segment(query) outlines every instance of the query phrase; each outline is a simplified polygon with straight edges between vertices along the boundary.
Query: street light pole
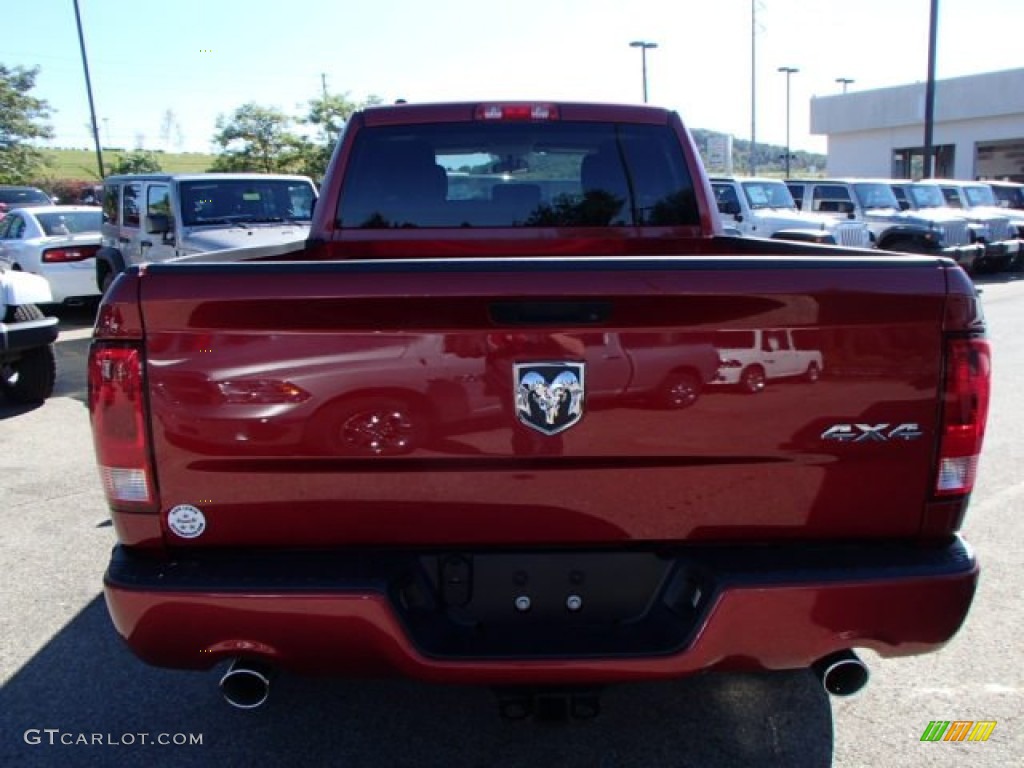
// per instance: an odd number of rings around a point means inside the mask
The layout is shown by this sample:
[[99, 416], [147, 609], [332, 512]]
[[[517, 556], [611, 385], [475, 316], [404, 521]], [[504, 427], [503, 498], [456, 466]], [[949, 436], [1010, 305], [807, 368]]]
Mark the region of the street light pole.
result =
[[839, 77], [834, 81], [842, 85], [842, 93], [846, 95], [848, 86], [856, 81], [853, 79], [843, 77]]
[[928, 179], [933, 178], [934, 162], [934, 144], [933, 140], [934, 120], [936, 49], [938, 10], [938, 0], [931, 0], [930, 9], [929, 32], [928, 65], [925, 100], [924, 153], [924, 159], [923, 178]]
[[646, 105], [648, 101], [647, 73], [646, 56], [647, 50], [657, 48], [657, 43], [642, 41], [631, 41], [630, 46], [636, 48], [640, 48], [642, 60], [642, 74], [643, 96], [643, 101]]
[[785, 175], [788, 179], [790, 175], [790, 162], [791, 158], [790, 143], [790, 80], [792, 74], [799, 72], [798, 68], [785, 66], [778, 68], [778, 71], [786, 74], [786, 144], [785, 167]]
[[756, 15], [756, 6], [757, 0], [751, 0], [751, 131], [749, 164], [751, 176], [756, 176], [756, 53], [756, 32], [757, 28]]
[[78, 0], [74, 0], [74, 7], [82, 60], [91, 118], [99, 175], [101, 180], [105, 177], [105, 173], [99, 131], [94, 104], [84, 38]]

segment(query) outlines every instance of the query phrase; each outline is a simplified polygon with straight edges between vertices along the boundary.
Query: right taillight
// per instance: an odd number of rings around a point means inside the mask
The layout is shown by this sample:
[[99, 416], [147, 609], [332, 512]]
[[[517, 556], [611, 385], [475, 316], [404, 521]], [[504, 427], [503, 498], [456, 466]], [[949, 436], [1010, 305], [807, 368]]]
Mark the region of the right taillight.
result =
[[64, 263], [81, 261], [95, 257], [99, 249], [99, 245], [87, 245], [85, 246], [72, 246], [52, 248], [43, 251], [41, 259], [43, 263]]
[[149, 457], [143, 398], [143, 376], [140, 350], [136, 346], [117, 344], [94, 344], [90, 352], [89, 365], [89, 406], [96, 456], [105, 492], [112, 507], [140, 510], [151, 508], [155, 500]]
[[938, 469], [935, 490], [938, 496], [961, 495], [971, 493], [975, 480], [978, 460], [981, 452], [988, 412], [990, 395], [991, 359], [989, 343], [983, 339], [953, 339], [948, 342], [942, 409], [941, 436]]

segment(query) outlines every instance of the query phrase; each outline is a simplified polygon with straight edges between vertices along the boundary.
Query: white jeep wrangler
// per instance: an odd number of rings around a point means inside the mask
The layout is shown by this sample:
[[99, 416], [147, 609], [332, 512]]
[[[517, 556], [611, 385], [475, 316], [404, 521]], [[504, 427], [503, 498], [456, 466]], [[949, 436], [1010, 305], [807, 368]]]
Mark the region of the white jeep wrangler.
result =
[[96, 286], [104, 293], [117, 275], [129, 267], [144, 262], [159, 262], [218, 250], [297, 243], [306, 239], [317, 194], [313, 181], [306, 176], [251, 173], [202, 173], [198, 174], [153, 174], [108, 176], [104, 181], [102, 207], [101, 248], [96, 257]]
[[837, 218], [826, 215], [799, 211], [788, 188], [781, 180], [752, 177], [712, 177], [711, 181], [719, 211], [725, 223], [744, 235], [864, 248], [874, 248], [869, 228], [862, 222]]

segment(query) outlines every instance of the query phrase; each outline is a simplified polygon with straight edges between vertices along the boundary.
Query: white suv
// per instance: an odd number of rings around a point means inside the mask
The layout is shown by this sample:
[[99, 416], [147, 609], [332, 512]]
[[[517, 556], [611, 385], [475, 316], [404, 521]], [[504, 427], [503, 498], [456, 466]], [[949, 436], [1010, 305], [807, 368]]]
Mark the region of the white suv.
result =
[[104, 180], [103, 201], [102, 246], [96, 257], [96, 283], [103, 293], [116, 276], [133, 264], [164, 261], [193, 254], [235, 248], [296, 243], [307, 238], [317, 192], [312, 180], [304, 176], [245, 173], [210, 173], [206, 174], [158, 174], [109, 176]]
[[839, 218], [825, 214], [804, 212], [799, 210], [788, 188], [781, 180], [761, 178], [712, 177], [711, 182], [719, 211], [728, 226], [734, 226], [742, 235], [839, 245], [849, 247], [874, 248], [870, 231], [864, 222]]

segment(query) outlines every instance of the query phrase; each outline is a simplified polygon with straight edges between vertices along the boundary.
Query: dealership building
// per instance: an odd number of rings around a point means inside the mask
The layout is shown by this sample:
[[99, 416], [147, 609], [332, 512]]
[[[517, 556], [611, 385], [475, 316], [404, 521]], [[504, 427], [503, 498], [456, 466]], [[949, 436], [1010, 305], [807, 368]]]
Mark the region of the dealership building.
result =
[[[1024, 68], [936, 81], [932, 143], [935, 149], [935, 176], [942, 178], [1006, 178], [1024, 182]], [[827, 136], [827, 174], [833, 176], [916, 178], [922, 176], [926, 85], [922, 83], [813, 98], [810, 105], [811, 134]]]

